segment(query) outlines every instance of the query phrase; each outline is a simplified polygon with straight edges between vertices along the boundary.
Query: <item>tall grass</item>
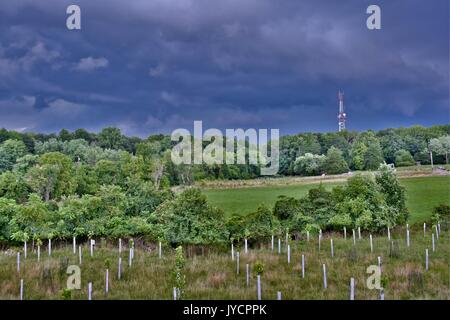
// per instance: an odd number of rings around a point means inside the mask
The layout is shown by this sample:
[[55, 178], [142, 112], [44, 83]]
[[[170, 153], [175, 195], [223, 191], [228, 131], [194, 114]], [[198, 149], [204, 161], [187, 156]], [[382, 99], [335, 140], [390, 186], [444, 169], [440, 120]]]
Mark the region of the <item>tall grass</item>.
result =
[[[276, 299], [276, 292], [281, 290], [283, 299], [348, 299], [350, 278], [356, 278], [355, 299], [379, 299], [379, 291], [369, 289], [366, 284], [369, 275], [366, 271], [368, 266], [377, 264], [377, 256], [382, 257], [382, 281], [386, 299], [450, 299], [450, 232], [443, 229], [434, 253], [431, 249], [431, 231], [424, 238], [422, 230], [411, 230], [411, 247], [407, 247], [404, 227], [392, 233], [394, 247], [384, 234], [373, 237], [374, 253], [370, 252], [369, 235], [365, 234], [353, 247], [351, 232], [345, 241], [340, 234], [325, 234], [319, 251], [317, 237], [311, 238], [310, 243], [303, 239], [291, 241], [291, 263], [287, 264], [286, 243], [282, 238], [282, 253], [278, 255], [275, 240], [275, 251], [271, 252], [269, 243], [252, 243], [248, 255], [240, 247], [240, 273], [236, 274], [236, 261], [231, 261], [231, 254], [225, 250], [204, 250], [205, 254], [199, 254], [187, 257], [185, 271], [187, 283], [185, 290], [185, 299], [256, 299], [256, 275], [252, 270], [257, 260], [265, 265], [262, 277], [262, 299]], [[87, 299], [87, 287], [89, 282], [93, 282], [93, 299], [173, 299], [172, 273], [175, 262], [174, 248], [164, 248], [163, 257], [159, 260], [157, 250], [142, 246], [136, 248], [132, 266], [128, 267], [128, 252], [124, 246], [121, 281], [117, 279], [118, 259], [119, 255], [115, 242], [103, 243], [94, 251], [94, 257], [90, 257], [88, 245], [83, 246], [83, 261], [81, 266], [81, 289], [71, 291], [70, 299]], [[20, 274], [16, 270], [16, 252], [22, 248], [13, 248], [0, 254], [0, 299], [18, 299], [20, 279], [24, 279], [24, 299], [62, 299], [68, 276], [66, 272], [68, 264], [78, 265], [78, 254], [74, 255], [70, 244], [54, 248], [51, 258], [42, 247], [40, 263], [35, 252], [29, 252], [26, 260], [22, 258]], [[105, 294], [105, 272], [108, 260], [110, 277], [109, 293]], [[323, 289], [322, 264], [327, 266], [327, 289]], [[430, 252], [430, 271], [425, 271], [425, 248]], [[305, 279], [301, 278], [301, 254], [306, 258]], [[246, 286], [246, 264], [250, 265], [251, 274], [249, 287]], [[334, 258], [330, 253], [330, 238], [334, 239]]]

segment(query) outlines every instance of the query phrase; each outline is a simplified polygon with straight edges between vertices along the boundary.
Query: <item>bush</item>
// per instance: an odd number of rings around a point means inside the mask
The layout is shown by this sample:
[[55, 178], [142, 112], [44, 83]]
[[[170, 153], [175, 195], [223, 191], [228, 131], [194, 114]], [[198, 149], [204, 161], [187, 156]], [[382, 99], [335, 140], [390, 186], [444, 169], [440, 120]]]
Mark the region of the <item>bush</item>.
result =
[[395, 165], [398, 167], [407, 166], [411, 166], [415, 165], [415, 163], [414, 159], [410, 153], [409, 151], [402, 149], [395, 153]]

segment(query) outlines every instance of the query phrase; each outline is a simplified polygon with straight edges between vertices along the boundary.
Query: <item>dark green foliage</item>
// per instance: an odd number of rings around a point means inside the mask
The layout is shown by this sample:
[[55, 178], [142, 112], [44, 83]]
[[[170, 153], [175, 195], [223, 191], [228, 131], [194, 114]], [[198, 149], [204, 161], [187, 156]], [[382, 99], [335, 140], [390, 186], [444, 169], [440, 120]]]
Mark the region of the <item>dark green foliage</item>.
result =
[[411, 166], [415, 164], [415, 161], [411, 154], [410, 155], [409, 151], [401, 149], [395, 153], [395, 165], [398, 167], [407, 166]]
[[347, 163], [344, 158], [343, 155], [342, 151], [337, 148], [333, 146], [329, 149], [328, 150], [326, 158], [324, 163], [323, 166], [325, 173], [330, 174], [338, 174], [346, 172], [348, 172], [349, 168]]

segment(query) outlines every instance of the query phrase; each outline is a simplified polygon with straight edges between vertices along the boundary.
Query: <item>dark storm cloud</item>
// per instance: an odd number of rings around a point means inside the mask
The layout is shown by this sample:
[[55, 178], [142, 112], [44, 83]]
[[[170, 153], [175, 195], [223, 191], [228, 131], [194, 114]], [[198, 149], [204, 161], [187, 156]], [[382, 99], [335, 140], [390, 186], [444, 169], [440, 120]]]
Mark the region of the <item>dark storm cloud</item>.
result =
[[[381, 128], [400, 125], [448, 123], [449, 23], [449, 6], [446, 0], [424, 1], [419, 0], [379, 1], [382, 11], [382, 31], [369, 31], [366, 27], [366, 8], [372, 2], [357, 0], [342, 1], [252, 0], [147, 0], [48, 1], [6, 0], [0, 7], [0, 125], [11, 129], [53, 131], [83, 127], [93, 130], [109, 125], [119, 126], [128, 134], [146, 135], [157, 132], [169, 133], [177, 127], [191, 128], [194, 120], [204, 120], [204, 127], [232, 128], [239, 127], [280, 128], [282, 134], [304, 131], [331, 131], [336, 129], [337, 89], [345, 90], [349, 129]], [[80, 5], [82, 12], [82, 31], [68, 31], [65, 27], [66, 7], [73, 3]]]

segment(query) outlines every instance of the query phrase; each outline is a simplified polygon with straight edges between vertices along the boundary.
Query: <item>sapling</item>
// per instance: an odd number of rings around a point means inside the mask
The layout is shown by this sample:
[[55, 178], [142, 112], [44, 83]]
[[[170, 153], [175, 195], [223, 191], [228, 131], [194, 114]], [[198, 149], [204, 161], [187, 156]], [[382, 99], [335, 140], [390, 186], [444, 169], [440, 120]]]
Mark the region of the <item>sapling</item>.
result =
[[175, 264], [174, 269], [172, 274], [176, 290], [178, 294], [176, 298], [181, 299], [184, 295], [184, 289], [186, 285], [185, 266], [186, 263], [184, 255], [182, 246], [178, 246], [176, 249]]

